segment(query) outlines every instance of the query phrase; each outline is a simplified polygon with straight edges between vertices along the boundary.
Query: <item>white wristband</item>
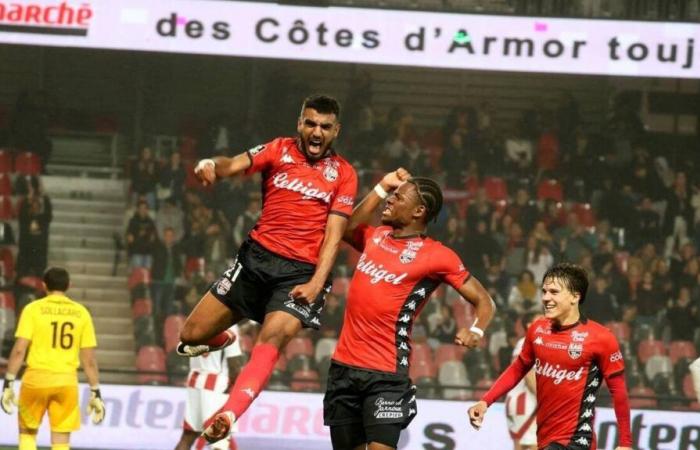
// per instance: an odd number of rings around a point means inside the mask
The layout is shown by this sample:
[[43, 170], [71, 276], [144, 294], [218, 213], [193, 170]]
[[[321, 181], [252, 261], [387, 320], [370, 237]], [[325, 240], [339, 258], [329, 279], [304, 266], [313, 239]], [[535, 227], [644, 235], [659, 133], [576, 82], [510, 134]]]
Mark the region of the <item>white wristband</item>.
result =
[[481, 329], [475, 326], [473, 326], [470, 328], [470, 332], [471, 332], [478, 335], [479, 337], [483, 337], [484, 335], [484, 331]]
[[382, 186], [379, 183], [374, 186], [374, 192], [382, 199], [386, 199], [389, 195], [389, 193], [385, 190], [384, 190]]
[[214, 160], [210, 159], [203, 159], [199, 161], [195, 167], [194, 171], [197, 172], [202, 170], [206, 165], [210, 165], [214, 167], [216, 166], [216, 164]]

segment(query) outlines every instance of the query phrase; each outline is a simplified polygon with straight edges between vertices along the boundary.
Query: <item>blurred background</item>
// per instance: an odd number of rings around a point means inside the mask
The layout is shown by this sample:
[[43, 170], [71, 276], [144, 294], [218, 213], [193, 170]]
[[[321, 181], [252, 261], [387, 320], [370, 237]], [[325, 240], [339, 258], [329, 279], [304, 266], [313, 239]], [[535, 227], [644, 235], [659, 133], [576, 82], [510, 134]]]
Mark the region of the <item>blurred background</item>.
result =
[[[180, 325], [210, 283], [224, 270], [261, 211], [258, 178], [228, 178], [207, 189], [198, 185], [191, 170], [198, 159], [215, 155], [233, 155], [282, 135], [294, 135], [300, 104], [311, 93], [327, 93], [341, 100], [343, 129], [336, 148], [359, 171], [361, 198], [386, 171], [400, 166], [441, 181], [447, 202], [429, 233], [452, 247], [492, 295], [499, 309], [481, 348], [467, 353], [451, 344], [457, 328], [472, 324], [473, 312], [452, 289], [438, 289], [413, 328], [412, 376], [421, 398], [477, 400], [510, 361], [513, 345], [524, 334], [523, 315], [541, 310], [538, 285], [545, 270], [556, 261], [573, 261], [588, 269], [591, 283], [584, 309], [587, 316], [608, 326], [622, 343], [632, 407], [681, 411], [700, 411], [688, 370], [700, 347], [700, 139], [700, 82], [697, 69], [692, 78], [629, 77], [463, 70], [1, 44], [0, 53], [0, 338], [3, 358], [11, 349], [16, 318], [27, 303], [42, 295], [40, 277], [47, 265], [64, 265], [72, 274], [71, 296], [92, 309], [100, 346], [98, 352], [102, 383], [183, 386], [189, 362], [174, 355]], [[699, 29], [700, 1], [524, 0], [318, 0], [304, 5], [358, 7], [463, 14], [682, 22]], [[346, 247], [339, 255], [320, 333], [302, 333], [289, 344], [269, 385], [273, 391], [323, 392], [329, 360], [342, 324], [346, 291], [358, 254]], [[240, 338], [244, 351], [250, 351], [258, 326], [247, 323]]]

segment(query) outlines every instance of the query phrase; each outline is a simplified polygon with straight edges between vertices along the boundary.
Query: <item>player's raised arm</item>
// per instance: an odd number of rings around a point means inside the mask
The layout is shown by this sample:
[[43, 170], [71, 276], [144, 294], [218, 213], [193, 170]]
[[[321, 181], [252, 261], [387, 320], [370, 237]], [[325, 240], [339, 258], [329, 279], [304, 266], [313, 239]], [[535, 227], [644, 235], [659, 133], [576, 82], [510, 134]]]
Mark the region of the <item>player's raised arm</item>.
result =
[[458, 290], [461, 296], [475, 307], [476, 313], [476, 319], [469, 329], [463, 329], [459, 331], [455, 339], [455, 344], [473, 348], [478, 346], [485, 330], [493, 318], [496, 308], [495, 304], [486, 290], [478, 280], [472, 275]]
[[382, 179], [365, 197], [353, 210], [343, 237], [345, 241], [352, 243], [354, 233], [357, 227], [362, 224], [366, 224], [370, 222], [377, 207], [402, 183], [410, 178], [410, 173], [402, 168], [398, 168], [397, 170], [387, 173]]
[[214, 183], [218, 178], [222, 178], [232, 176], [242, 172], [249, 168], [252, 164], [251, 157], [248, 151], [232, 157], [226, 157], [220, 156], [200, 160], [194, 169], [194, 173], [204, 186]]

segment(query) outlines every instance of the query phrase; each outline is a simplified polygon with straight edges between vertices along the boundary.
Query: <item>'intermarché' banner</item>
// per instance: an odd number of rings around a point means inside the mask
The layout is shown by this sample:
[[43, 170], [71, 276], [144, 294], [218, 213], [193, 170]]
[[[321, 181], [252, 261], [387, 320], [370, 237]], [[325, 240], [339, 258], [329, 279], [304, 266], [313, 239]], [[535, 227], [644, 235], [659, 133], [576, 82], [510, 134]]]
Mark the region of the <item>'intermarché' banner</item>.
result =
[[700, 78], [700, 24], [674, 23], [513, 17], [352, 8], [329, 8], [223, 1], [160, 1], [136, 0], [103, 1], [18, 0], [0, 2], [0, 43], [220, 55], [464, 69], [689, 78]]

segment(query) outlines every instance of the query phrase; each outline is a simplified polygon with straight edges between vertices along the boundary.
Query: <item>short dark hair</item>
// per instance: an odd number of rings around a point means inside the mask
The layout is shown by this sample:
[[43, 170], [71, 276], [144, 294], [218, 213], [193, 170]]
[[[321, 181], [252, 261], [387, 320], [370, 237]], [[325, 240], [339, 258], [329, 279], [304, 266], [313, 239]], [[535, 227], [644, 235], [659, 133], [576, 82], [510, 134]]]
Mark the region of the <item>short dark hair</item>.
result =
[[421, 201], [426, 208], [426, 223], [436, 218], [442, 208], [443, 200], [443, 195], [440, 186], [432, 179], [424, 177], [412, 177], [407, 181], [416, 187], [416, 188]]
[[584, 303], [588, 287], [588, 276], [586, 271], [581, 266], [570, 263], [558, 263], [547, 270], [542, 279], [542, 283], [549, 279], [555, 279], [560, 280], [569, 291], [573, 293], [578, 293], [580, 296], [579, 305]]
[[70, 278], [69, 274], [66, 269], [59, 267], [50, 267], [44, 272], [43, 280], [45, 284], [48, 291], [59, 291], [63, 292], [67, 291], [70, 283]]
[[340, 116], [340, 103], [335, 98], [324, 95], [311, 95], [305, 99], [302, 105], [301, 112], [302, 115], [306, 108], [311, 108], [322, 114], [334, 114], [339, 122]]

